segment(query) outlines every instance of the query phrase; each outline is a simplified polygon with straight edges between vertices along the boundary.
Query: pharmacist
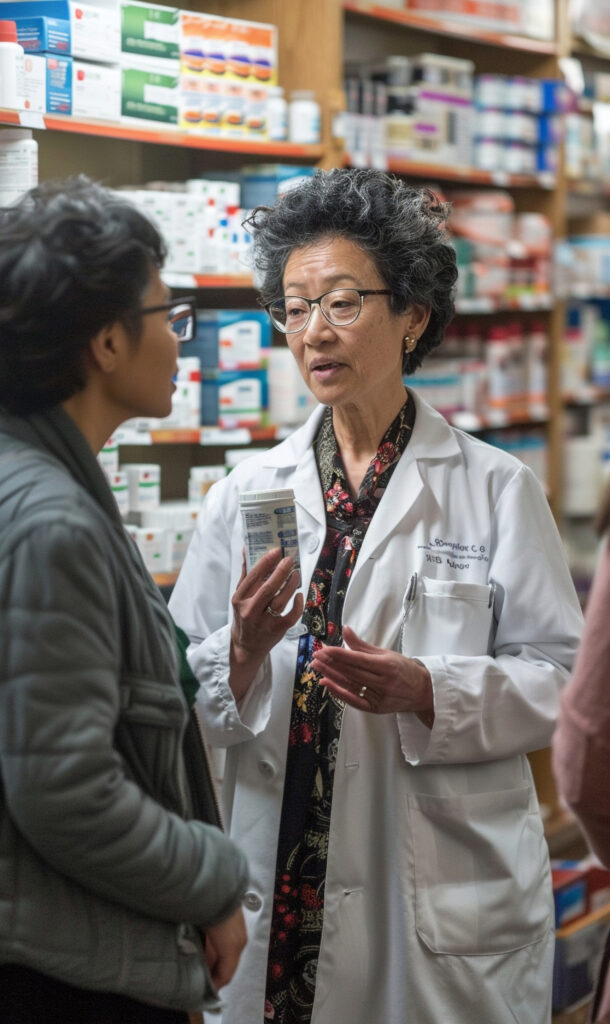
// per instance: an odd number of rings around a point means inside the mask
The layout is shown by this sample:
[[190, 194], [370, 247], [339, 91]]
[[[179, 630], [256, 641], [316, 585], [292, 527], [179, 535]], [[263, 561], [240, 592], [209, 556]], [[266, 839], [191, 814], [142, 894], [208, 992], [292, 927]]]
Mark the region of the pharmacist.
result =
[[[456, 258], [443, 230], [447, 210], [432, 194], [373, 170], [322, 171], [250, 218], [264, 302], [321, 407], [285, 442], [242, 463], [209, 491], [170, 608], [191, 638], [190, 663], [201, 683], [200, 707], [210, 743], [228, 748], [224, 786], [227, 828], [248, 855], [252, 881], [245, 902], [250, 941], [225, 997], [223, 1024], [423, 1023], [543, 1024], [551, 1019], [553, 912], [548, 855], [527, 753], [550, 743], [560, 691], [571, 667], [581, 624], [580, 610], [546, 499], [532, 472], [513, 458], [451, 427], [402, 381], [440, 341], [452, 313]], [[304, 609], [290, 561], [273, 550], [246, 573], [239, 499], [243, 491], [292, 488], [296, 496]]]

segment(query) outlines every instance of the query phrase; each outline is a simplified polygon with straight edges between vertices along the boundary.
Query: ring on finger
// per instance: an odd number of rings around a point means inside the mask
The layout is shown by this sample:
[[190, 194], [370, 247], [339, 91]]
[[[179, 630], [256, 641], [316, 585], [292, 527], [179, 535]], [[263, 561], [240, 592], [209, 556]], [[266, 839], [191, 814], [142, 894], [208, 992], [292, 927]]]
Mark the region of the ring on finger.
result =
[[270, 605], [266, 605], [265, 612], [274, 617], [281, 617], [282, 612], [278, 612], [273, 609]]
[[363, 685], [360, 690], [358, 694], [359, 698], [364, 698], [366, 694], [368, 687], [365, 685]]

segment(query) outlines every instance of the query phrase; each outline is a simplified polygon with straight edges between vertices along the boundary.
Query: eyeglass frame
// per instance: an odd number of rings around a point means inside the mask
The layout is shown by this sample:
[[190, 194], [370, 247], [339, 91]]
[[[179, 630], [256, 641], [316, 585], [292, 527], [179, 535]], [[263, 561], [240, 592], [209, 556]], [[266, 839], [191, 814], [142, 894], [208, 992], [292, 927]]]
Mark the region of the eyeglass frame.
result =
[[[187, 343], [194, 340], [196, 331], [196, 314], [197, 310], [196, 303], [196, 296], [188, 296], [178, 299], [175, 298], [169, 299], [164, 303], [151, 307], [145, 307], [138, 310], [139, 315], [149, 314], [164, 311], [171, 313], [171, 310], [180, 306], [189, 306], [192, 326], [192, 333], [191, 337], [184, 339], [179, 339], [181, 344]], [[168, 321], [171, 327], [171, 322], [168, 315]]]
[[[269, 316], [274, 327], [283, 334], [293, 334], [305, 330], [310, 322], [314, 304], [318, 305], [325, 320], [332, 326], [339, 327], [350, 326], [359, 318], [363, 307], [363, 300], [366, 295], [392, 295], [391, 289], [361, 289], [349, 287], [331, 289], [312, 300], [298, 295], [282, 296], [265, 305], [264, 307]], [[325, 313], [320, 302], [328, 295], [334, 292], [347, 290], [357, 292], [361, 302], [355, 317], [351, 320], [340, 324], [333, 323]], [[288, 299], [300, 299], [309, 305], [309, 315], [304, 325], [294, 330], [285, 330], [277, 324], [272, 315], [270, 309], [273, 304], [279, 301], [284, 301]]]

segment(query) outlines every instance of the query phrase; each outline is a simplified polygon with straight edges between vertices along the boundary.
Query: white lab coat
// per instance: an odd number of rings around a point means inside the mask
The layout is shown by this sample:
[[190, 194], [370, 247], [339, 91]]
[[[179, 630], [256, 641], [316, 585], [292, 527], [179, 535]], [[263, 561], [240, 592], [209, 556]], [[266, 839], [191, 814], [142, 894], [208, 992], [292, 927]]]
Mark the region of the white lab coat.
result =
[[[549, 745], [561, 687], [568, 675], [581, 627], [580, 610], [546, 499], [532, 472], [510, 456], [452, 428], [418, 396], [414, 433], [367, 531], [345, 600], [343, 618], [367, 642], [420, 657], [431, 673], [436, 717], [431, 732], [412, 714], [378, 716], [345, 707], [335, 773], [326, 880], [324, 923], [312, 1024], [547, 1024], [551, 1018], [551, 982], [554, 936], [548, 853], [526, 752]], [[240, 575], [243, 542], [238, 503], [240, 490], [294, 487], [304, 588], [311, 578], [326, 531], [324, 507], [312, 445], [323, 410], [317, 409], [304, 426], [280, 445], [243, 462], [209, 492], [169, 608], [191, 638], [190, 662], [202, 685], [198, 701], [209, 743], [228, 747], [224, 788], [227, 828], [248, 855], [252, 880], [245, 904], [250, 939], [233, 982], [221, 992], [226, 1005], [221, 1024], [262, 1024], [274, 874], [298, 636], [286, 636], [274, 649], [238, 708], [228, 686], [230, 599]]]

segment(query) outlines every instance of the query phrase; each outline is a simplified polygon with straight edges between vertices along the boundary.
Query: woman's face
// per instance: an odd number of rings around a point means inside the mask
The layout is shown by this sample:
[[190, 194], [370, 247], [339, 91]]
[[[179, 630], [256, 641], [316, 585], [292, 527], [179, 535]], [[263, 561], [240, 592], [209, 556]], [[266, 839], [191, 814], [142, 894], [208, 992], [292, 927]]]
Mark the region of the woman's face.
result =
[[[357, 321], [345, 326], [333, 326], [324, 317], [318, 305], [313, 306], [311, 317], [304, 330], [285, 336], [304, 380], [319, 402], [335, 407], [366, 404], [371, 409], [392, 402], [399, 391], [404, 395], [402, 380], [403, 339], [407, 333], [420, 334], [423, 328], [412, 329], [417, 312], [396, 314], [391, 311], [389, 295], [366, 295]], [[316, 298], [329, 290], [338, 288], [383, 289], [387, 287], [369, 254], [355, 243], [345, 237], [326, 237], [312, 244], [293, 250], [286, 264], [283, 280], [284, 295]]]
[[[129, 338], [123, 350], [124, 354], [119, 371], [114, 380], [115, 400], [121, 404], [127, 414], [124, 418], [135, 416], [164, 417], [171, 413], [172, 395], [175, 390], [173, 379], [177, 371], [178, 341], [169, 324], [167, 309], [142, 315], [140, 337], [135, 341]], [[142, 298], [141, 308], [154, 307], [167, 301], [171, 294], [161, 279], [158, 271], [155, 267], [151, 273], [149, 284]]]

